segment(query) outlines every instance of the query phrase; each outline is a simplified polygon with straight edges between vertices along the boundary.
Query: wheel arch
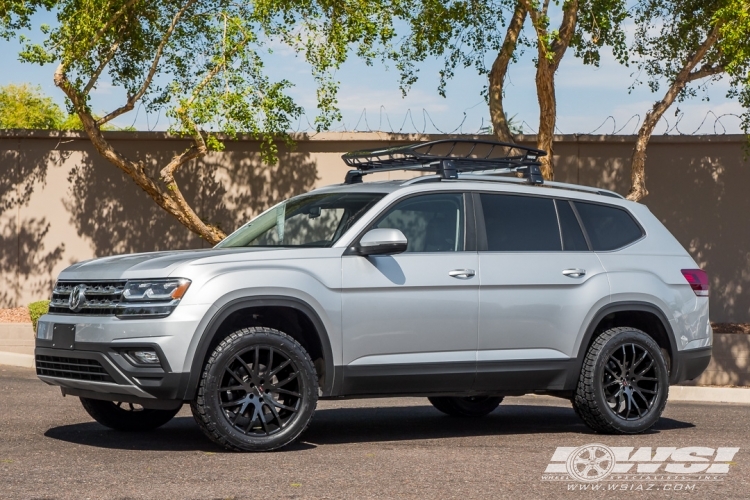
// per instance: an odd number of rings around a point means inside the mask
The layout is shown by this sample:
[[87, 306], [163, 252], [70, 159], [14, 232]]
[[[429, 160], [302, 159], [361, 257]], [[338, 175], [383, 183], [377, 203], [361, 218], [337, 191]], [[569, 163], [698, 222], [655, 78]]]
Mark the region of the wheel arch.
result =
[[[301, 338], [293, 332], [285, 331], [309, 351], [318, 348], [323, 362], [322, 367], [324, 372], [318, 374], [321, 381], [320, 388], [324, 396], [332, 395], [334, 388], [334, 377], [335, 373], [333, 352], [327, 330], [319, 315], [312, 306], [300, 299], [282, 296], [256, 296], [235, 299], [222, 306], [210, 319], [199, 340], [190, 364], [190, 371], [185, 394], [185, 400], [190, 400], [195, 397], [203, 368], [213, 346], [217, 345], [225, 335], [227, 325], [232, 326], [232, 319], [241, 316], [247, 320], [255, 311], [284, 310], [294, 311], [308, 322], [313, 331], [305, 333], [305, 337]], [[317, 341], [317, 345], [305, 345], [311, 341]]]
[[[579, 346], [577, 355], [575, 359], [575, 369], [570, 372], [566, 385], [567, 390], [575, 388], [587, 352], [596, 337], [607, 329], [619, 326], [628, 326], [641, 329], [656, 341], [658, 345], [666, 350], [670, 358], [667, 363], [671, 365], [670, 374], [670, 383], [676, 377], [678, 371], [674, 365], [675, 360], [678, 350], [674, 336], [673, 329], [664, 312], [657, 306], [648, 302], [630, 301], [622, 301], [605, 305], [598, 310], [589, 323]], [[647, 322], [646, 318], [650, 318], [651, 323]], [[651, 326], [644, 328], [644, 324]]]

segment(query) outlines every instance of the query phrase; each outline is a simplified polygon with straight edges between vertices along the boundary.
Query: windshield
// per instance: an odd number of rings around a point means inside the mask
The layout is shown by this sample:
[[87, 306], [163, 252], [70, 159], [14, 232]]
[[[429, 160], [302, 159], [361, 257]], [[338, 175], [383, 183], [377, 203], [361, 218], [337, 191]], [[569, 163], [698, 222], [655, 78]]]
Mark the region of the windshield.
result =
[[240, 247], [330, 247], [371, 207], [385, 195], [381, 193], [329, 193], [304, 195], [285, 201], [254, 219], [218, 244], [217, 248]]

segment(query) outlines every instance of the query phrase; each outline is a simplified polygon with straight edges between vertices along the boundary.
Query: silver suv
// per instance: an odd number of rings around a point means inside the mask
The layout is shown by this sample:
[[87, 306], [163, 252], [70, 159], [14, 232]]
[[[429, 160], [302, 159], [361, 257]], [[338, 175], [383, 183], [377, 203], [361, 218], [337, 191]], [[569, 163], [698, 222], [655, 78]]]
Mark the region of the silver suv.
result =
[[[318, 398], [423, 395], [441, 412], [456, 417], [478, 417], [492, 412], [506, 395], [545, 394], [567, 398], [588, 427], [603, 433], [639, 433], [655, 425], [665, 406], [670, 385], [697, 377], [711, 360], [712, 332], [708, 318], [708, 276], [645, 206], [627, 201], [612, 191], [543, 181], [539, 173], [539, 150], [482, 141], [449, 140], [343, 155], [351, 169], [344, 184], [321, 188], [276, 205], [235, 231], [213, 249], [121, 255], [77, 263], [62, 272], [54, 288], [49, 314], [39, 319], [36, 346], [36, 369], [40, 379], [80, 398], [86, 411], [101, 424], [117, 430], [144, 430], [164, 425], [188, 402], [198, 424], [208, 437], [228, 449], [261, 451], [282, 447], [299, 437], [312, 419]], [[399, 169], [427, 174], [407, 180], [361, 183], [363, 175]]]

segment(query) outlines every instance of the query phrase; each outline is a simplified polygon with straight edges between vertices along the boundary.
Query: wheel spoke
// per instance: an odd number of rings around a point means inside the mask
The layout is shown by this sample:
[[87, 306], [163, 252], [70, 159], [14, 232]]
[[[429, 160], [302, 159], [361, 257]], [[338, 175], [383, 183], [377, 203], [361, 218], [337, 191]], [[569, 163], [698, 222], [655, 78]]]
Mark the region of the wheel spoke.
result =
[[268, 406], [277, 422], [278, 422], [279, 428], [282, 429], [284, 428], [285, 424], [281, 419], [279, 415], [274, 406], [275, 405], [268, 405]]
[[246, 382], [233, 370], [228, 366], [226, 368], [226, 372], [230, 374], [233, 378], [243, 386], [243, 388], [247, 388]]
[[283, 386], [297, 378], [298, 374], [297, 372], [293, 372], [288, 378], [274, 385], [271, 385], [272, 388], [278, 388]]
[[643, 354], [640, 357], [633, 365], [632, 368], [634, 370], [639, 366], [648, 355], [648, 352], [644, 350]]
[[270, 434], [265, 417], [265, 415], [263, 411], [263, 404], [259, 405], [258, 410], [259, 411], [261, 424], [265, 433], [268, 435]]
[[253, 369], [242, 359], [240, 355], [237, 355], [233, 358], [236, 360], [243, 366], [251, 380], [255, 383], [257, 383], [255, 378], [254, 376]]
[[271, 348], [269, 350], [269, 359], [268, 361], [266, 371], [271, 370], [273, 366], [273, 362], [274, 350], [275, 349]]
[[269, 398], [265, 400], [269, 407], [273, 406], [282, 409], [293, 412], [297, 412], [298, 410], [296, 408], [284, 405], [272, 398]]
[[635, 375], [640, 376], [641, 376], [644, 374], [653, 367], [654, 363], [654, 361], [652, 358], [646, 368], [642, 370]]
[[620, 375], [615, 374], [609, 367], [610, 366], [605, 365], [605, 370], [609, 372], [609, 373], [613, 378], [618, 379], [620, 378]]
[[270, 379], [271, 378], [292, 362], [289, 358], [287, 360], [274, 369], [266, 375], [266, 378]]
[[[650, 403], [648, 399], [644, 396], [640, 389], [636, 388], [635, 387], [634, 392], [635, 394], [639, 395], [645, 404], [647, 410], [650, 406]], [[652, 392], [653, 395], [656, 392]]]
[[220, 392], [233, 391], [242, 390], [246, 389], [244, 385], [235, 385], [233, 386], [223, 387], [219, 389]]
[[295, 397], [300, 397], [300, 394], [296, 392], [276, 387], [271, 386], [267, 386], [265, 387], [269, 390], [268, 391], [276, 393], [285, 394]]

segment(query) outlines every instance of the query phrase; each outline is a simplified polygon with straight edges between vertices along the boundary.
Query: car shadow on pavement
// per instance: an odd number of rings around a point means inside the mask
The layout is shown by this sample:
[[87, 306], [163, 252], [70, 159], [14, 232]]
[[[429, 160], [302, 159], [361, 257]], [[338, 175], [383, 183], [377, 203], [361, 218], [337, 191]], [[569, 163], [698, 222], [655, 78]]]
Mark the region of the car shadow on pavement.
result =
[[[312, 424], [303, 437], [304, 442], [319, 445], [361, 442], [397, 441], [520, 434], [595, 434], [575, 414], [572, 408], [552, 406], [510, 404], [501, 406], [490, 415], [480, 418], [456, 418], [443, 415], [431, 406], [407, 407], [347, 408], [317, 411]], [[667, 430], [694, 427], [693, 424], [663, 417], [648, 433], [656, 433]]]
[[[320, 445], [367, 442], [400, 441], [520, 434], [594, 434], [575, 414], [571, 408], [553, 406], [508, 404], [483, 418], [469, 419], [449, 417], [428, 406], [367, 407], [326, 409], [318, 410], [300, 442], [284, 448], [283, 451], [294, 451], [313, 448]], [[220, 452], [225, 451], [211, 442], [203, 435], [191, 417], [177, 417], [161, 428], [151, 432], [127, 433], [112, 431], [94, 422], [90, 422], [54, 427], [45, 432], [46, 437], [81, 445], [124, 450], [191, 451]], [[649, 433], [695, 427], [690, 423], [662, 417]]]

